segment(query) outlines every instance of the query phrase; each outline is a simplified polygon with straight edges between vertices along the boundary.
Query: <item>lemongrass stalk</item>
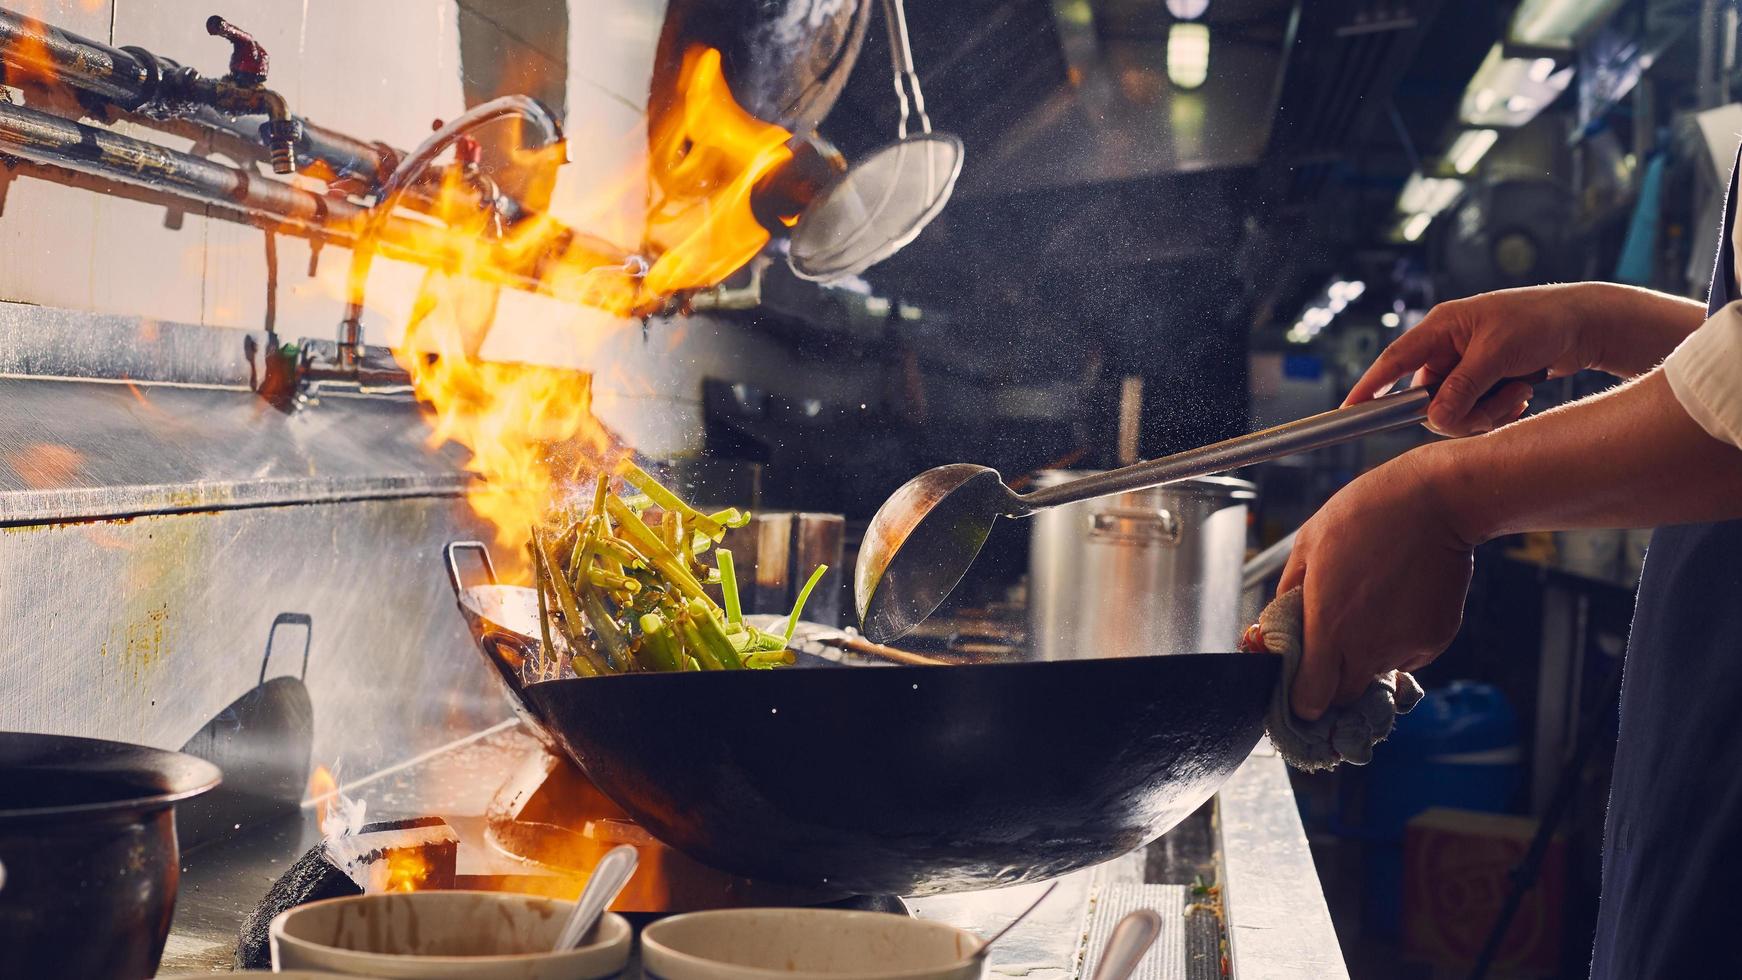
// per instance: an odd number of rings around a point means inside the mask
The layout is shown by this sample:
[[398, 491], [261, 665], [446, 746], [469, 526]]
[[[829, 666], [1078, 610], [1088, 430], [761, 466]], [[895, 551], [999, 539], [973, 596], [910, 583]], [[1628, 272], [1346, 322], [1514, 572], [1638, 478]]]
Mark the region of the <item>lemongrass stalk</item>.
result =
[[742, 613], [740, 596], [735, 575], [734, 556], [728, 548], [718, 548], [715, 554], [727, 621], [734, 626], [742, 626]]
[[675, 671], [681, 669], [677, 652], [673, 644], [673, 637], [664, 619], [656, 613], [642, 615], [639, 621], [643, 631], [642, 641], [654, 665], [654, 669], [665, 671]]
[[[546, 570], [535, 543], [532, 548], [534, 561], [535, 581], [540, 630], [543, 645], [542, 652], [546, 661], [554, 661], [557, 651], [550, 628], [550, 620], [546, 598]], [[536, 528], [533, 533], [536, 541]], [[561, 676], [560, 669], [556, 676]]]
[[[707, 640], [702, 634], [700, 625], [694, 615], [685, 615], [676, 621], [684, 640], [687, 651], [704, 670], [723, 670], [738, 662], [735, 653], [731, 658], [730, 664], [719, 656], [717, 652], [710, 647]], [[701, 619], [712, 619], [704, 615]]]
[[734, 529], [747, 526], [752, 518], [751, 514], [734, 507], [730, 507], [708, 515], [708, 519], [729, 529]]
[[696, 528], [717, 542], [724, 534], [725, 526], [696, 510], [660, 483], [644, 470], [627, 459], [617, 469], [624, 479], [643, 493], [657, 506], [666, 511], [681, 514], [689, 518]]
[[695, 623], [699, 634], [710, 654], [728, 669], [740, 669], [743, 665], [742, 660], [720, 623], [707, 606], [693, 599], [688, 606], [692, 619]]
[[586, 581], [593, 586], [609, 591], [623, 592], [632, 595], [641, 591], [641, 583], [633, 578], [614, 574], [596, 567], [586, 570]]
[[749, 668], [771, 668], [777, 666], [791, 665], [796, 662], [796, 656], [791, 650], [784, 649], [777, 651], [761, 651], [750, 654], [743, 658], [745, 666]]
[[[614, 672], [611, 664], [599, 656], [598, 652], [581, 639], [587, 624], [569, 584], [562, 576], [553, 573], [549, 576], [565, 626], [565, 637], [575, 651], [587, 657], [591, 665], [600, 673]], [[535, 533], [534, 542], [540, 549], [540, 556], [548, 573], [554, 563], [545, 546]]]
[[604, 646], [610, 667], [613, 672], [624, 672], [630, 666], [629, 641], [609, 611], [599, 590], [589, 583], [584, 583], [579, 594], [580, 602], [596, 634]]
[[698, 580], [671, 555], [659, 538], [644, 522], [616, 497], [610, 497], [607, 502], [608, 513], [615, 517], [623, 534], [654, 568], [672, 580], [673, 585], [689, 599], [699, 599], [715, 611], [719, 609], [706, 594]]
[[784, 638], [788, 644], [796, 631], [801, 613], [811, 593], [828, 569], [828, 565], [819, 565], [814, 571], [798, 596], [795, 604], [789, 616]]

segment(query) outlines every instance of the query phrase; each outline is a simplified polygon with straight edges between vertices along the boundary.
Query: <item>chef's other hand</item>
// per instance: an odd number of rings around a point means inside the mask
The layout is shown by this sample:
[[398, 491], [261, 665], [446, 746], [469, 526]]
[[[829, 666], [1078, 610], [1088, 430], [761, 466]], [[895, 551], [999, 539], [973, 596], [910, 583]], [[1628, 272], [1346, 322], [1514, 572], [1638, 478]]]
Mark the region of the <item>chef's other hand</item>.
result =
[[1370, 399], [1413, 371], [1416, 384], [1439, 383], [1428, 413], [1428, 428], [1445, 435], [1460, 436], [1484, 432], [1518, 419], [1527, 407], [1532, 388], [1524, 382], [1509, 383], [1490, 393], [1504, 378], [1531, 376], [1547, 368], [1550, 378], [1597, 366], [1601, 353], [1584, 325], [1592, 320], [1581, 311], [1586, 304], [1600, 299], [1587, 283], [1502, 290], [1438, 304], [1420, 323], [1391, 342], [1357, 382], [1344, 402], [1345, 406]]
[[1356, 701], [1376, 675], [1395, 669], [1417, 670], [1440, 655], [1457, 633], [1473, 568], [1473, 549], [1431, 483], [1438, 449], [1454, 447], [1448, 443], [1419, 448], [1360, 476], [1337, 493], [1300, 529], [1280, 583], [1278, 595], [1300, 585], [1303, 590], [1303, 655], [1290, 697], [1293, 709], [1302, 719], [1315, 720], [1331, 705]]

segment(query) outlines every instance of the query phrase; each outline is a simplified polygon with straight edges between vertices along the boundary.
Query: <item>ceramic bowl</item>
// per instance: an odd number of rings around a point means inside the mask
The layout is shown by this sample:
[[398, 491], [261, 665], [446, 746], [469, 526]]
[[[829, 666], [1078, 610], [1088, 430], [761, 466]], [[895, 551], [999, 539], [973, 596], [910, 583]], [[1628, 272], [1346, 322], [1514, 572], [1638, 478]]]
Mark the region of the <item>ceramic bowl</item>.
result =
[[649, 980], [942, 980], [967, 980], [984, 976], [984, 963], [973, 958], [982, 943], [976, 935], [944, 924], [885, 913], [821, 909], [730, 909], [679, 915], [650, 924], [642, 933], [642, 967]]
[[608, 913], [601, 923], [595, 943], [559, 953], [550, 951], [571, 909], [572, 902], [508, 893], [465, 891], [430, 891], [356, 896], [309, 903], [280, 913], [269, 926], [274, 969], [307, 969], [396, 980], [591, 980], [618, 976], [627, 960], [632, 944], [632, 929], [621, 916]]

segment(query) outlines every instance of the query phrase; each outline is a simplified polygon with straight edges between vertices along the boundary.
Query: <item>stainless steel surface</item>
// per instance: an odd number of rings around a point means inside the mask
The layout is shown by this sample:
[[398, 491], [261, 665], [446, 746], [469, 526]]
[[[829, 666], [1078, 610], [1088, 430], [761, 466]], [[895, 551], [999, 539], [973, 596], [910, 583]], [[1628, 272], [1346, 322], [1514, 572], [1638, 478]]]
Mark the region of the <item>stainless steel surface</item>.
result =
[[1245, 764], [1224, 784], [1217, 797], [1223, 907], [1234, 977], [1238, 980], [1344, 980], [1348, 975], [1299, 816], [1285, 765], [1266, 740], [1262, 742]]
[[1128, 980], [1161, 933], [1163, 925], [1160, 914], [1152, 909], [1140, 909], [1125, 915], [1114, 927], [1092, 976], [1092, 980]]
[[[444, 542], [484, 531], [459, 495], [469, 485], [458, 453], [426, 448], [426, 427], [409, 399], [322, 395], [284, 414], [248, 390], [265, 344], [262, 334], [0, 304], [0, 593], [0, 618], [17, 626], [0, 638], [0, 728], [117, 739], [173, 750], [185, 746], [222, 756], [237, 786], [267, 788], [277, 804], [293, 806], [303, 793], [311, 764], [325, 764], [354, 780], [507, 718], [507, 706], [480, 665], [435, 558]], [[236, 821], [221, 820], [218, 792], [189, 810], [187, 822], [226, 836]]]
[[[1226, 478], [1201, 479], [1055, 507], [1033, 517], [1030, 532], [1028, 644], [1035, 658], [1049, 660], [1233, 650], [1238, 641], [1241, 561], [1245, 548], [1247, 502], [1256, 496], [1253, 484]], [[1054, 470], [1036, 477], [1040, 488], [1083, 478], [1086, 474]]]
[[[1189, 930], [1214, 919], [1207, 913], [1181, 918], [1185, 889], [1200, 859], [1214, 861], [1213, 854], [1197, 855], [1193, 838], [1214, 835], [1213, 849], [1258, 848], [1251, 860], [1226, 861], [1223, 880], [1228, 926], [1246, 934], [1232, 949], [1234, 978], [1337, 978], [1345, 975], [1280, 761], [1263, 744], [1216, 799], [1217, 820], [1190, 820], [1143, 851], [1058, 880], [1058, 891], [992, 952], [988, 974], [1039, 980], [1076, 980], [1090, 967], [1113, 923], [1135, 906], [1164, 912], [1164, 935], [1144, 963], [1142, 977], [1181, 978], [1207, 975], [1188, 970]], [[403, 766], [346, 787], [347, 794], [367, 801], [370, 818], [390, 819], [434, 814], [442, 816], [460, 837], [459, 876], [549, 875], [499, 855], [486, 843], [484, 817], [496, 788], [539, 747], [524, 731], [510, 726], [445, 747]], [[288, 865], [320, 839], [310, 806], [272, 824], [246, 825], [235, 837], [187, 853], [181, 897], [163, 966], [164, 972], [227, 969], [241, 920]], [[1042, 884], [906, 900], [915, 915], [986, 935], [1008, 921], [1048, 885]], [[1190, 851], [1178, 868], [1167, 856], [1183, 846]], [[1274, 901], [1240, 900], [1275, 892]], [[538, 890], [531, 877], [518, 887]]]
[[1059, 883], [1055, 881], [1048, 884], [1032, 902], [1010, 920], [984, 939], [972, 959], [987, 961], [1000, 941], [1014, 931], [1040, 907], [1059, 888]]
[[605, 854], [594, 868], [574, 906], [553, 948], [560, 951], [580, 946], [606, 909], [634, 874], [638, 860], [636, 847], [620, 844]]
[[265, 332], [215, 328], [151, 320], [133, 316], [95, 313], [0, 301], [0, 376], [19, 376], [141, 382], [172, 382], [183, 386], [216, 387], [246, 392], [261, 371], [260, 354], [269, 340]]
[[426, 427], [411, 400], [324, 394], [287, 414], [271, 409], [248, 389], [247, 379], [260, 373], [264, 334], [80, 314], [0, 302], [0, 399], [8, 409], [0, 423], [0, 525], [333, 501], [459, 495], [468, 484], [459, 451], [428, 449]]

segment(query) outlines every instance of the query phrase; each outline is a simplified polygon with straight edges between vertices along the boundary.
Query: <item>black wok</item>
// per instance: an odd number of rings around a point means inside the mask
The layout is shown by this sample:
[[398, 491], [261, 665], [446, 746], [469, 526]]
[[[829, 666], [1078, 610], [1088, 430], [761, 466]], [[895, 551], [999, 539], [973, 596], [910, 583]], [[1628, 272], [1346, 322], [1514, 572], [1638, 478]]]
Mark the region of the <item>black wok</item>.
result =
[[547, 681], [524, 688], [528, 706], [595, 785], [658, 838], [708, 864], [755, 879], [871, 894], [914, 895], [989, 887], [1050, 878], [1127, 853], [1169, 830], [1211, 796], [1255, 746], [1280, 658], [1250, 654], [1197, 654], [1138, 658], [949, 666], [646, 674]]
[[[482, 544], [461, 541], [447, 547], [448, 572], [462, 611], [516, 709], [543, 741], [570, 757], [594, 785], [661, 841], [719, 869], [761, 881], [868, 895], [912, 895], [976, 889], [1051, 878], [1118, 856], [1161, 836], [1210, 797], [1255, 746], [1282, 658], [1259, 654], [1209, 653], [1132, 658], [937, 666], [827, 667], [801, 653], [799, 666], [775, 670], [635, 674], [529, 682], [540, 654], [533, 590], [498, 585]], [[458, 554], [476, 552], [487, 584], [465, 587]]]

